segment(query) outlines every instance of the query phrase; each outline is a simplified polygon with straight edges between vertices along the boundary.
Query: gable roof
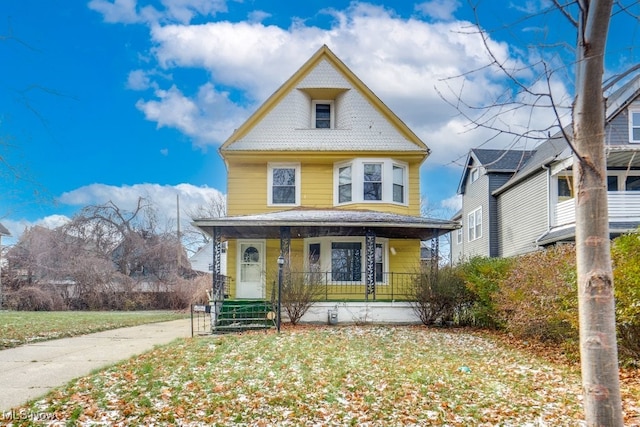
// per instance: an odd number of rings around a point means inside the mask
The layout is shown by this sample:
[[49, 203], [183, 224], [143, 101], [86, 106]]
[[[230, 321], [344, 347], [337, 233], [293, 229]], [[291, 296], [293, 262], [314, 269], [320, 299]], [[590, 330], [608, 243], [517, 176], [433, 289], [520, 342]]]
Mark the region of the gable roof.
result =
[[464, 193], [468, 175], [474, 167], [483, 167], [489, 173], [515, 173], [524, 165], [534, 153], [534, 151], [526, 150], [510, 150], [488, 149], [471, 149], [467, 157], [465, 164], [465, 169], [462, 175], [458, 188], [458, 194]]
[[[424, 142], [361, 81], [327, 46], [323, 45], [313, 56], [272, 94], [222, 145], [219, 150], [221, 155], [233, 151], [262, 151], [266, 150], [283, 151], [315, 150], [336, 151], [348, 149], [354, 151], [372, 149], [371, 142], [367, 146], [367, 141], [371, 140], [371, 136], [363, 136], [362, 141], [350, 141], [349, 145], [339, 143], [341, 135], [336, 132], [329, 134], [324, 134], [327, 143], [319, 147], [310, 143], [305, 144], [304, 135], [296, 134], [294, 143], [277, 138], [270, 142], [267, 138], [262, 138], [258, 141], [245, 139], [256, 126], [289, 94], [297, 89], [307, 92], [314, 97], [318, 97], [326, 99], [346, 91], [354, 90], [368, 102], [404, 139], [401, 143], [386, 147], [386, 151], [402, 151], [422, 153], [426, 157], [430, 151]], [[318, 68], [328, 65], [340, 75], [344, 82], [340, 87], [328, 82], [319, 82], [313, 87], [300, 87], [303, 80]], [[313, 134], [317, 136], [318, 132], [314, 130]]]
[[0, 236], [9, 236], [11, 235], [7, 228], [0, 223]]

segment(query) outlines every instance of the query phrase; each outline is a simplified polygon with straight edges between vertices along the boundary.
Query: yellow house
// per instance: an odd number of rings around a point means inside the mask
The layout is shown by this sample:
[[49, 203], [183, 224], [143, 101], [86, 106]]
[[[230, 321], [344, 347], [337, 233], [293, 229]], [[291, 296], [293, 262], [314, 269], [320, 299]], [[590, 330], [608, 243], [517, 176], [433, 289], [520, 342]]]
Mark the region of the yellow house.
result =
[[[281, 258], [287, 270], [312, 273], [314, 280], [324, 286], [324, 298], [328, 300], [393, 300], [410, 298], [410, 281], [420, 265], [421, 241], [434, 239], [457, 228], [453, 222], [420, 217], [420, 190], [419, 169], [429, 154], [429, 149], [327, 46], [323, 46], [226, 140], [219, 151], [227, 166], [227, 217], [194, 219], [194, 223], [214, 238], [214, 292], [220, 299], [224, 293], [231, 299], [270, 299]], [[227, 272], [220, 272], [220, 248], [223, 241], [227, 242]]]

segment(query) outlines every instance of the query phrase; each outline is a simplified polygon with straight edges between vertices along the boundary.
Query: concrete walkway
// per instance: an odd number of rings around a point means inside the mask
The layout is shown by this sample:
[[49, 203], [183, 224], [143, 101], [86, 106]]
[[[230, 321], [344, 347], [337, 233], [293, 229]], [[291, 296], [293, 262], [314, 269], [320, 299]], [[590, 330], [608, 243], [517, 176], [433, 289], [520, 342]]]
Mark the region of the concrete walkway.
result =
[[30, 344], [15, 348], [0, 351], [0, 413], [43, 395], [53, 388], [61, 386], [75, 378], [87, 375], [93, 371], [152, 349], [157, 345], [166, 344], [177, 338], [191, 337], [190, 319], [181, 319], [174, 321], [155, 323], [106, 331], [70, 338], [66, 338]]

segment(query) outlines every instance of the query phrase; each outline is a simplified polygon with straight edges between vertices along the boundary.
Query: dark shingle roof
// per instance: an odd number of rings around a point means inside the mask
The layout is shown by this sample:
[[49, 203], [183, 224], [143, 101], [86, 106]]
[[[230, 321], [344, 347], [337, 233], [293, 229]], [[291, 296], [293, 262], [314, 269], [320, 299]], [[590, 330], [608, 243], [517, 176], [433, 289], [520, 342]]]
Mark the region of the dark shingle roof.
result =
[[525, 150], [508, 150], [486, 149], [472, 149], [471, 151], [480, 164], [489, 172], [512, 172], [516, 171], [524, 165], [534, 152]]

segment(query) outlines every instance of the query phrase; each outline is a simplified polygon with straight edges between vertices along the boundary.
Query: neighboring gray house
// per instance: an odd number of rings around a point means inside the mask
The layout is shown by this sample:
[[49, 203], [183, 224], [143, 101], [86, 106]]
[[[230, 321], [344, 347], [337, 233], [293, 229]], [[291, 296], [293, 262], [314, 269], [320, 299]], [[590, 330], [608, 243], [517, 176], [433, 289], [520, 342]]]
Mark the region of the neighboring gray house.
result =
[[[533, 152], [517, 150], [490, 150], [474, 149], [470, 151], [458, 190], [462, 197], [462, 209], [453, 217], [463, 225], [461, 231], [453, 231], [451, 237], [452, 261], [476, 255], [506, 257], [530, 252], [542, 247], [562, 242], [572, 242], [575, 238], [575, 211], [573, 181], [573, 153], [562, 135], [558, 134], [539, 145]], [[607, 101], [606, 118], [606, 143], [609, 219], [611, 238], [635, 229], [640, 225], [640, 74], [610, 95]]]
[[468, 154], [463, 174], [457, 192], [463, 196], [463, 206], [453, 219], [459, 221], [464, 227], [452, 232], [451, 239], [451, 259], [455, 262], [463, 257], [468, 257], [476, 255], [499, 256], [498, 247], [497, 207], [498, 203], [496, 197], [492, 195], [493, 191], [503, 186], [527, 161], [531, 157], [532, 151], [479, 149], [472, 149]]

